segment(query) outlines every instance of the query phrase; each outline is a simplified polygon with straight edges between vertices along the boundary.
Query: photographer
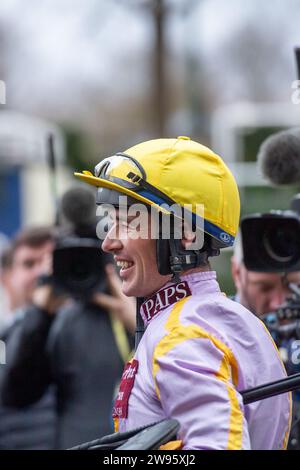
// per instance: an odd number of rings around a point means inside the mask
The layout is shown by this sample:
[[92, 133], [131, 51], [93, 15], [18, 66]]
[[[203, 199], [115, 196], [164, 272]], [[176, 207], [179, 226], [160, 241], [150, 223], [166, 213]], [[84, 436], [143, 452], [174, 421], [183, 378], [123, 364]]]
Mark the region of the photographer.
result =
[[[242, 243], [240, 237], [236, 245], [232, 262], [232, 275], [236, 288], [235, 300], [246, 307], [262, 320], [270, 331], [280, 352], [281, 358], [289, 375], [299, 372], [299, 366], [293, 362], [294, 342], [299, 339], [299, 296], [295, 295], [294, 286], [300, 285], [300, 270], [294, 271], [293, 260], [297, 262], [298, 252], [297, 230], [292, 230], [296, 236], [294, 245], [291, 240], [291, 222], [297, 222], [297, 216], [295, 212], [293, 221], [291, 211], [276, 212], [272, 213], [251, 215], [242, 220]], [[300, 404], [299, 391], [293, 393], [293, 419], [288, 447], [288, 449], [300, 449], [300, 434], [299, 430]], [[255, 232], [257, 237], [252, 237]], [[278, 224], [276, 229], [274, 222]]]
[[[47, 227], [41, 227], [20, 232], [11, 245], [5, 249], [1, 257], [1, 282], [6, 299], [7, 311], [5, 318], [5, 324], [1, 329], [0, 339], [6, 343], [7, 359], [7, 364], [0, 365], [0, 391], [3, 385], [3, 376], [10, 364], [10, 353], [22, 325], [27, 323], [27, 316], [38, 276], [43, 273], [53, 250], [54, 243], [53, 230]], [[46, 386], [39, 400], [31, 406], [26, 406], [22, 410], [6, 407], [1, 402], [0, 411], [0, 449], [50, 449], [54, 447], [55, 437], [55, 422], [56, 418], [54, 390]]]
[[[79, 299], [68, 295], [69, 302], [61, 307], [66, 295], [63, 290], [58, 291], [51, 278], [44, 276], [42, 282], [35, 287], [32, 298], [32, 304], [27, 312], [26, 321], [22, 322], [12, 344], [8, 347], [7, 364], [4, 368], [2, 395], [3, 402], [8, 406], [22, 408], [36, 402], [44, 393], [50, 383], [56, 386], [57, 429], [55, 448], [67, 448], [85, 440], [89, 440], [95, 436], [110, 433], [112, 424], [110, 418], [114, 390], [121, 375], [124, 364], [130, 351], [130, 339], [124, 329], [133, 330], [135, 325], [133, 300], [124, 298], [120, 291], [118, 276], [110, 264], [98, 267], [99, 289], [89, 295], [83, 296]], [[54, 258], [59, 252], [56, 247], [54, 253]], [[65, 242], [63, 237], [59, 242]]]
[[[237, 291], [235, 299], [262, 319], [270, 331], [279, 349], [288, 374], [299, 372], [299, 367], [293, 359], [295, 340], [299, 340], [299, 322], [300, 304], [299, 299], [300, 271], [300, 224], [299, 220], [300, 206], [300, 194], [293, 196], [289, 211], [274, 211], [264, 214], [253, 214], [244, 218], [241, 223], [242, 241], [236, 245], [234, 255], [232, 259], [232, 274]], [[263, 142], [259, 150], [258, 159], [260, 169], [265, 178], [275, 185], [298, 184], [300, 180], [300, 128], [292, 128], [272, 135]], [[300, 449], [299, 419], [300, 415], [300, 399], [298, 390], [294, 395], [293, 421], [289, 443], [289, 449]]]

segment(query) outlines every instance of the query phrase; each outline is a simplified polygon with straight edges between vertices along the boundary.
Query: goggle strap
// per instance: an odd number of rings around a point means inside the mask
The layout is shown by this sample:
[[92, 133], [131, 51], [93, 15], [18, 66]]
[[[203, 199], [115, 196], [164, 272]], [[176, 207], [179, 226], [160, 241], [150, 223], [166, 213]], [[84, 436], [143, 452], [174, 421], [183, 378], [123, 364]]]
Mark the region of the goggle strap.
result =
[[[164, 200], [167, 204], [171, 205], [176, 204], [175, 201], [170, 198], [162, 192], [150, 184], [144, 179], [140, 177], [132, 172], [127, 173], [127, 178], [131, 179], [134, 183], [139, 183], [140, 187], [144, 188], [158, 197]], [[138, 188], [135, 190], [138, 191]]]

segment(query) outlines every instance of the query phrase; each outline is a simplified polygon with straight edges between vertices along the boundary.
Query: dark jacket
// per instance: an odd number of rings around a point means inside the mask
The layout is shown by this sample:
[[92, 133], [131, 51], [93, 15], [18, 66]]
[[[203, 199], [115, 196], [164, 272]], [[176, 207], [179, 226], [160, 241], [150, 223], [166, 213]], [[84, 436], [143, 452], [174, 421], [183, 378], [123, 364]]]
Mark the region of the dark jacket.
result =
[[111, 410], [114, 391], [123, 369], [124, 364], [119, 354], [108, 313], [95, 305], [78, 303], [53, 317], [35, 307], [31, 308], [10, 354], [10, 362], [3, 377], [2, 397], [4, 404], [11, 406], [23, 407], [33, 403], [43, 395], [49, 384], [55, 384], [57, 391], [57, 408], [58, 418], [56, 447], [67, 448], [112, 432]]
[[[0, 403], [0, 449], [9, 449], [24, 450], [37, 449], [41, 450], [46, 449], [53, 449], [55, 445], [56, 419], [55, 398], [54, 387], [45, 387], [42, 395], [40, 399], [32, 405], [19, 409], [8, 407]], [[6, 348], [6, 364], [0, 364], [0, 391], [3, 385], [3, 379], [10, 365], [10, 352], [19, 336], [20, 330], [27, 312], [24, 310], [18, 314], [12, 324], [8, 327], [3, 328], [0, 334], [1, 341], [4, 341]]]

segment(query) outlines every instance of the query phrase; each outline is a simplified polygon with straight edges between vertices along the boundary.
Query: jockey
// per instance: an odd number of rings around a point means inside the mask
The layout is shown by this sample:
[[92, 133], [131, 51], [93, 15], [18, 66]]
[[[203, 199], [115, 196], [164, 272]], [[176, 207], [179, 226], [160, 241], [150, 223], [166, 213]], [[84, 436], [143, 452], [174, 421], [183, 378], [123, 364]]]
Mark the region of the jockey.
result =
[[97, 187], [97, 203], [109, 222], [103, 237], [102, 249], [112, 254], [120, 270], [123, 294], [139, 298], [139, 314], [145, 329], [132, 360], [125, 367], [113, 413], [117, 430], [125, 431], [167, 418], [176, 418], [180, 425], [178, 437], [182, 449], [286, 449], [291, 421], [291, 395], [287, 393], [244, 406], [240, 391], [285, 377], [286, 373], [272, 338], [261, 321], [243, 306], [229, 299], [221, 292], [216, 276], [209, 263], [209, 257], [218, 255], [221, 249], [232, 246], [238, 229], [240, 208], [238, 189], [233, 176], [221, 158], [208, 148], [183, 136], [176, 139], [158, 139], [145, 142], [103, 160], [96, 166], [94, 175], [87, 171], [75, 174], [82, 180]]

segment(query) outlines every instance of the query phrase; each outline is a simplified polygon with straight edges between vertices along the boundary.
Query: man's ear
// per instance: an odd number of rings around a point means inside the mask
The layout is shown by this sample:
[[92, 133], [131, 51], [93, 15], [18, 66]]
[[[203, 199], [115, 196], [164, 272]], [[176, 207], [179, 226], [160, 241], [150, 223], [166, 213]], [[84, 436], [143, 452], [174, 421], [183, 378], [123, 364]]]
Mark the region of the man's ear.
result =
[[184, 226], [183, 237], [181, 241], [183, 248], [186, 249], [195, 241], [196, 235], [189, 226], [186, 225]]
[[236, 289], [239, 290], [241, 286], [241, 265], [240, 265], [234, 255], [231, 258], [231, 270], [232, 276]]
[[7, 276], [5, 272], [0, 272], [0, 284], [5, 287], [6, 287], [7, 281]]
[[11, 270], [8, 269], [0, 273], [0, 282], [3, 287], [8, 290], [11, 288], [12, 282], [12, 277]]

